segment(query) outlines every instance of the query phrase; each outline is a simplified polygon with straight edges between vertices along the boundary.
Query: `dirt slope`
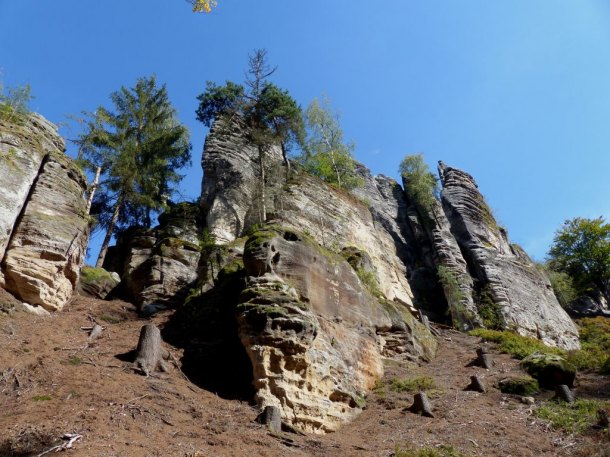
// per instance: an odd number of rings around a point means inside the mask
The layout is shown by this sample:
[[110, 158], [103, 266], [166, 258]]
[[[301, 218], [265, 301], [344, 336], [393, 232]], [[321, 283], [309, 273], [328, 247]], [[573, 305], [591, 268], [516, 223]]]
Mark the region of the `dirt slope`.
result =
[[[494, 354], [497, 365], [490, 371], [466, 366], [474, 357], [478, 339], [447, 330], [442, 332], [438, 357], [432, 363], [419, 367], [388, 360], [386, 379], [367, 399], [367, 408], [357, 420], [337, 433], [324, 436], [272, 435], [255, 421], [258, 411], [246, 402], [224, 399], [189, 382], [174, 364], [167, 375], [146, 378], [134, 372], [129, 361], [130, 353], [136, 346], [140, 327], [150, 321], [138, 318], [130, 304], [119, 301], [106, 302], [78, 297], [65, 311], [48, 317], [19, 314], [0, 317], [0, 456], [35, 456], [53, 446], [64, 433], [77, 433], [83, 436], [67, 454], [73, 456], [276, 456], [391, 456], [397, 447], [451, 445], [465, 453], [477, 456], [550, 456], [589, 455], [592, 444], [589, 438], [574, 438], [553, 430], [532, 416], [530, 407], [493, 389], [486, 394], [463, 391], [471, 374], [480, 373], [489, 387], [505, 376], [517, 373], [517, 362], [505, 355]], [[392, 378], [431, 376], [438, 388], [433, 401], [436, 418], [425, 418], [401, 410], [412, 402], [411, 394], [393, 392], [388, 386]], [[101, 339], [88, 346], [86, 331], [80, 329], [91, 325], [90, 316], [106, 327]], [[182, 355], [180, 350], [167, 346], [178, 361]], [[161, 327], [166, 315], [152, 319]], [[588, 394], [597, 394], [589, 387]]]

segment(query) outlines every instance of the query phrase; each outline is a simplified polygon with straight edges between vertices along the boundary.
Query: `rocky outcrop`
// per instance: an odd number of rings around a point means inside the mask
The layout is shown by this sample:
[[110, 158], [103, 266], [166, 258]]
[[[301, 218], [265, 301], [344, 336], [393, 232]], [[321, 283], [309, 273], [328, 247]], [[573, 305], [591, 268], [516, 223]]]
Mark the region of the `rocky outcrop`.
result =
[[199, 205], [188, 203], [180, 203], [171, 207], [159, 217], [159, 225], [152, 229], [132, 229], [122, 234], [115, 249], [112, 250], [104, 267], [112, 271], [116, 271], [121, 276], [123, 293], [140, 308], [152, 304], [174, 307], [181, 304], [198, 277], [198, 266], [201, 255], [199, 243]]
[[[239, 122], [220, 119], [214, 123], [206, 139], [202, 159], [202, 165], [204, 172], [201, 203], [206, 226], [219, 243], [227, 243], [244, 234], [249, 225], [260, 221], [260, 199], [259, 158], [257, 149], [248, 143]], [[282, 157], [280, 148], [276, 147], [266, 153], [268, 176], [276, 173]], [[273, 209], [272, 193], [268, 192], [267, 201], [269, 209]]]
[[58, 136], [56, 127], [37, 115], [32, 115], [21, 125], [0, 123], [0, 153], [4, 156], [0, 163], [0, 172], [3, 182], [3, 188], [0, 192], [0, 251], [3, 255], [1, 267], [3, 278], [3, 287], [18, 298], [30, 304], [41, 306], [48, 310], [60, 310], [70, 298], [77, 284], [88, 238], [88, 220], [84, 195], [87, 185], [85, 176], [65, 154], [63, 140]]
[[[279, 184], [267, 190], [267, 212], [284, 226], [308, 233], [321, 245], [336, 252], [351, 245], [366, 251], [372, 259], [381, 291], [387, 299], [399, 301], [412, 306], [413, 296], [407, 278], [407, 269], [404, 259], [407, 255], [404, 231], [406, 227], [401, 220], [400, 207], [404, 205], [399, 185], [388, 178], [370, 179], [365, 181], [369, 187], [361, 189], [357, 197], [345, 191], [331, 187], [322, 181], [303, 172], [296, 171], [289, 180], [282, 185], [284, 173], [280, 150], [276, 148], [267, 154], [267, 176], [276, 176]], [[207, 227], [220, 243], [227, 243], [245, 234], [249, 226], [261, 222], [257, 202], [259, 175], [257, 151], [247, 144], [236, 124], [232, 130], [222, 123], [216, 123], [207, 137], [202, 160], [204, 171], [202, 205]], [[369, 209], [369, 204], [377, 209], [376, 218]]]
[[385, 332], [400, 336], [414, 360], [429, 359], [433, 356], [436, 344], [429, 332], [417, 322], [405, 306], [387, 301], [380, 303], [367, 289], [349, 263], [340, 256], [325, 249], [308, 236], [286, 228], [269, 227], [254, 234], [245, 245], [244, 261], [248, 282], [241, 296], [238, 314], [240, 336], [253, 364], [256, 398], [260, 406], [278, 406], [285, 422], [307, 432], [318, 433], [334, 430], [357, 415], [364, 405], [364, 395], [383, 374], [382, 354], [385, 341], [379, 334]]
[[104, 299], [120, 284], [120, 276], [115, 272], [109, 272], [102, 268], [97, 268], [86, 266], [82, 268], [77, 289], [79, 294], [100, 299]]
[[439, 172], [443, 189], [441, 193], [442, 206], [451, 225], [451, 231], [458, 243], [468, 264], [470, 273], [489, 294], [498, 313], [499, 323], [502, 328], [511, 328], [523, 335], [537, 338], [550, 345], [571, 349], [579, 348], [577, 327], [558, 303], [548, 279], [534, 264], [523, 250], [517, 246], [509, 243], [506, 230], [498, 226], [491, 212], [472, 177], [463, 171], [439, 163]]
[[603, 316], [610, 317], [610, 307], [608, 306], [608, 302], [605, 296], [598, 290], [592, 290], [586, 295], [581, 296], [569, 303], [566, 307], [566, 311], [571, 315], [578, 317], [588, 317]]

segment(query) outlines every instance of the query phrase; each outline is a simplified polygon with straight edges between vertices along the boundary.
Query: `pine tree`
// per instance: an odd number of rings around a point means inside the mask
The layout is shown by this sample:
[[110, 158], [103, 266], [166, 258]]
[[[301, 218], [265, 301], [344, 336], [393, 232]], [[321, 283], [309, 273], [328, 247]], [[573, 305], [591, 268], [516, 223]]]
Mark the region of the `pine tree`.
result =
[[230, 121], [236, 117], [244, 124], [246, 140], [258, 149], [259, 177], [261, 208], [261, 222], [266, 221], [266, 193], [267, 183], [266, 168], [267, 156], [272, 147], [278, 144], [281, 148], [284, 164], [288, 173], [290, 166], [287, 155], [293, 144], [302, 144], [304, 133], [304, 126], [300, 108], [294, 99], [286, 91], [279, 88], [266, 79], [276, 71], [267, 64], [267, 53], [263, 48], [250, 55], [245, 86], [228, 81], [224, 86], [218, 86], [212, 82], [208, 82], [204, 93], [197, 97], [200, 103], [196, 113], [198, 120], [209, 127], [217, 120], [224, 119], [227, 126], [232, 125]]
[[170, 103], [165, 85], [158, 87], [154, 76], [138, 79], [134, 88], [130, 89], [123, 87], [118, 91], [111, 94], [112, 110], [100, 106], [94, 114], [89, 114], [84, 133], [76, 140], [80, 147], [79, 157], [91, 171], [101, 167], [102, 174], [92, 207], [92, 214], [97, 215], [100, 226], [107, 231], [96, 263], [98, 267], [102, 265], [112, 236], [119, 228], [129, 225], [151, 226], [152, 214], [162, 209], [173, 190], [182, 177], [178, 171], [190, 162], [190, 146], [188, 130], [177, 119], [175, 110]]

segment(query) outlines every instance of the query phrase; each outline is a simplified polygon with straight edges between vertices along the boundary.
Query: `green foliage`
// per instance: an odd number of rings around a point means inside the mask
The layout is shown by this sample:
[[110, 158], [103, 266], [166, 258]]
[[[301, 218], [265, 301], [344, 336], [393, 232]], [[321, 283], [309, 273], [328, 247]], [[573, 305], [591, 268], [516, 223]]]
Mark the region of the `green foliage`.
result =
[[555, 271], [549, 268], [545, 264], [545, 271], [547, 274], [551, 283], [554, 293], [561, 306], [565, 308], [567, 305], [578, 297], [578, 292], [574, 285], [574, 281], [567, 273], [560, 271]]
[[443, 289], [451, 314], [452, 323], [455, 328], [461, 329], [473, 327], [474, 316], [465, 308], [462, 302], [465, 298], [464, 293], [461, 289], [459, 280], [455, 274], [447, 267], [440, 264], [437, 268], [437, 273], [438, 279]]
[[200, 103], [196, 113], [197, 119], [209, 127], [217, 121], [221, 132], [235, 127], [235, 122], [244, 126], [246, 140], [257, 148], [259, 161], [259, 175], [261, 214], [261, 222], [266, 221], [266, 189], [269, 181], [276, 181], [275, 177], [270, 178], [266, 176], [266, 156], [273, 146], [280, 145], [285, 165], [289, 167], [287, 155], [292, 147], [303, 143], [304, 133], [304, 125], [300, 107], [287, 91], [276, 86], [267, 79], [276, 69], [268, 67], [265, 49], [259, 49], [249, 56], [249, 64], [245, 84], [248, 90], [241, 85], [230, 82], [220, 87], [211, 82], [207, 83], [206, 91], [197, 97]]
[[478, 312], [485, 327], [489, 329], [499, 330], [503, 328], [504, 324], [504, 320], [502, 316], [500, 307], [493, 298], [489, 285], [485, 285], [477, 294], [476, 299]]
[[537, 381], [531, 377], [527, 376], [528, 377], [511, 378], [500, 381], [499, 388], [501, 392], [511, 394], [528, 396], [540, 391], [539, 385]]
[[235, 113], [239, 113], [244, 102], [245, 90], [243, 86], [229, 81], [223, 86], [218, 86], [211, 81], [207, 81], [205, 92], [199, 95], [196, 99], [200, 102], [196, 112], [196, 119], [208, 127], [210, 127], [216, 118], [223, 115], [230, 115]]
[[329, 101], [325, 96], [321, 102], [317, 99], [312, 100], [305, 113], [305, 119], [308, 133], [303, 154], [299, 159], [306, 171], [329, 183], [345, 189], [351, 189], [362, 185], [364, 181], [356, 172], [356, 162], [353, 158], [354, 143], [346, 144], [343, 139], [343, 132], [340, 126], [338, 114], [333, 112]]
[[548, 354], [557, 354], [561, 355], [565, 352], [560, 349], [549, 347], [545, 345], [539, 340], [522, 336], [510, 331], [501, 331], [486, 329], [475, 329], [470, 332], [471, 335], [479, 337], [487, 341], [490, 341], [498, 344], [498, 349], [502, 352], [509, 354], [518, 359], [522, 359], [536, 352]]
[[581, 350], [568, 352], [566, 356], [568, 361], [576, 366], [580, 370], [595, 370], [605, 374], [610, 374], [610, 319], [603, 317], [596, 317], [594, 318], [584, 318], [577, 321], [579, 327], [579, 331], [581, 344]]
[[468, 455], [460, 452], [450, 445], [440, 445], [434, 448], [430, 447], [425, 447], [417, 449], [411, 448], [403, 449], [397, 446], [393, 455], [395, 457], [468, 457]]
[[580, 294], [592, 288], [598, 288], [606, 298], [610, 298], [610, 223], [606, 223], [602, 217], [596, 219], [576, 218], [565, 221], [563, 225], [556, 233], [549, 254], [549, 265], [552, 270], [569, 274]]
[[389, 386], [390, 390], [401, 393], [403, 392], [412, 393], [416, 393], [422, 391], [429, 391], [437, 388], [433, 379], [433, 378], [426, 376], [404, 379], [395, 378], [390, 381]]
[[374, 297], [378, 297], [383, 296], [379, 283], [376, 276], [375, 272], [367, 270], [362, 267], [360, 267], [355, 270], [357, 275], [363, 284], [367, 289]]
[[429, 213], [436, 202], [436, 196], [439, 190], [438, 179], [430, 171], [424, 159], [422, 154], [407, 155], [402, 161], [399, 167], [399, 171], [404, 179], [406, 195], [415, 202], [419, 207]]
[[538, 407], [534, 412], [536, 416], [544, 420], [549, 421], [554, 428], [561, 429], [571, 433], [581, 433], [585, 431], [597, 422], [597, 410], [610, 407], [610, 402], [585, 399], [578, 399], [573, 403], [552, 400], [545, 402]]
[[73, 356], [68, 359], [68, 364], [75, 366], [81, 365], [83, 362], [83, 360], [81, 358], [76, 356]]
[[28, 106], [29, 103], [33, 97], [31, 94], [31, 88], [29, 84], [22, 86], [4, 88], [0, 82], [0, 120], [15, 123], [21, 125], [25, 123], [30, 112]]
[[188, 129], [178, 121], [175, 109], [171, 106], [165, 85], [158, 88], [156, 78], [139, 78], [132, 89], [123, 87], [110, 95], [114, 110], [101, 107], [88, 116], [84, 131], [77, 141], [79, 148], [79, 159], [84, 162], [89, 170], [93, 171], [100, 166], [103, 174], [93, 202], [92, 214], [96, 215], [101, 227], [106, 229], [108, 242], [109, 235], [131, 225], [150, 227], [152, 222], [152, 214], [162, 210], [176, 185], [183, 177], [177, 171], [190, 162], [190, 147]]
[[32, 397], [32, 400], [38, 402], [44, 401], [48, 401], [52, 400], [52, 397], [48, 395], [38, 395], [40, 396], [36, 396]]
[[522, 359], [534, 353], [562, 355], [570, 365], [579, 370], [591, 370], [610, 374], [610, 321], [603, 317], [597, 317], [577, 320], [580, 330], [581, 350], [565, 351], [558, 348], [546, 346], [539, 340], [522, 336], [510, 331], [501, 331], [485, 329], [477, 329], [470, 332], [471, 335], [480, 337], [485, 340], [497, 343], [500, 351], [510, 354], [518, 359]]
[[88, 266], [84, 266], [81, 271], [81, 281], [88, 283], [93, 283], [101, 281], [109, 280], [113, 280], [112, 273], [102, 268], [96, 268]]

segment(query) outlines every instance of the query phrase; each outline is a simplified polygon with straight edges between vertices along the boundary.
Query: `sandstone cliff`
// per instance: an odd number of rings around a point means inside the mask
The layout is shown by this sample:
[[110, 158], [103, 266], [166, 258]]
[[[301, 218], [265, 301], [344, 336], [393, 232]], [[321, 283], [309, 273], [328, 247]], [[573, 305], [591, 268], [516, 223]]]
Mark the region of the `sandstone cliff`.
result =
[[[364, 185], [347, 193], [294, 168], [289, 177], [284, 176], [279, 151], [272, 150], [266, 158], [268, 175], [275, 175], [275, 185], [267, 190], [268, 221], [260, 221], [257, 151], [246, 143], [237, 123], [213, 127], [206, 141], [202, 162], [204, 170], [202, 210], [208, 229], [222, 245], [236, 241], [264, 222], [274, 224], [248, 240], [244, 254], [246, 281], [238, 309], [239, 335], [251, 359], [259, 404], [279, 406], [286, 422], [309, 431], [332, 431], [359, 411], [358, 399], [382, 373], [381, 356], [402, 354], [414, 359], [429, 359], [435, 348], [431, 334], [412, 316], [422, 312], [442, 321], [449, 315], [455, 326], [464, 330], [484, 326], [510, 329], [568, 349], [579, 347], [576, 327], [559, 305], [546, 278], [519, 247], [509, 244], [505, 230], [498, 227], [473, 179], [464, 172], [441, 165], [442, 197], [430, 208], [419, 208], [393, 179], [382, 176], [373, 177], [365, 167], [358, 167]], [[335, 256], [341, 252], [353, 267]]]
[[[509, 243], [506, 230], [498, 225], [472, 177], [463, 171], [446, 166], [441, 162], [438, 167], [443, 188], [441, 198], [443, 207], [451, 226], [451, 231], [460, 247], [468, 264], [471, 275], [478, 283], [479, 289], [488, 291], [491, 306], [495, 309], [497, 324], [500, 328], [514, 329], [520, 334], [540, 339], [547, 344], [559, 346], [568, 349], [575, 349], [579, 347], [577, 327], [559, 304], [554, 294], [548, 278], [534, 264], [527, 255], [519, 246]], [[478, 310], [480, 315], [482, 302]]]
[[22, 124], [0, 122], [0, 178], [3, 184], [0, 190], [0, 229], [1, 285], [19, 299], [30, 304], [41, 306], [48, 310], [60, 310], [70, 298], [77, 284], [88, 238], [88, 222], [84, 195], [87, 185], [85, 176], [64, 153], [64, 142], [58, 134], [56, 127], [40, 116], [33, 114]]
[[191, 287], [198, 278], [198, 265], [201, 256], [199, 242], [201, 229], [199, 221], [199, 208], [197, 204], [181, 203], [170, 206], [166, 212], [159, 217], [159, 225], [152, 229], [133, 228], [120, 235], [117, 245], [110, 250], [103, 267], [118, 274], [122, 281], [121, 286], [123, 294], [141, 309], [148, 305], [158, 305], [172, 307], [182, 304]]

